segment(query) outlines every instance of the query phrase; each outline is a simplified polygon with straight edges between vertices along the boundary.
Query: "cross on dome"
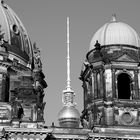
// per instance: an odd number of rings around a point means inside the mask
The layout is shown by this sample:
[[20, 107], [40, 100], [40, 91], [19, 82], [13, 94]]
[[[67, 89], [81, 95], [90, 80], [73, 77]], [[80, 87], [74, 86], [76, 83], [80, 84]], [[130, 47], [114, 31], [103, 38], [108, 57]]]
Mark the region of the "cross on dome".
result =
[[111, 22], [116, 22], [117, 21], [116, 18], [116, 14], [112, 14], [112, 17]]

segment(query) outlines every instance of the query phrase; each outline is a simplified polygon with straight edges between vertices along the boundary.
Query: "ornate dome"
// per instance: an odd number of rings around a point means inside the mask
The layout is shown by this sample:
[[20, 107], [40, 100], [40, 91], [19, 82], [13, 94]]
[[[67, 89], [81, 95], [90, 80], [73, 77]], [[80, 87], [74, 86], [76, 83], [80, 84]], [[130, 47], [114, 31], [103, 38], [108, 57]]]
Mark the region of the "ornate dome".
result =
[[8, 5], [3, 2], [5, 1], [0, 0], [0, 29], [3, 34], [4, 32], [4, 40], [9, 44], [11, 44], [6, 46], [9, 53], [9, 59], [13, 60], [14, 59], [18, 60], [19, 62], [20, 63], [26, 66], [30, 61], [31, 63], [32, 55], [32, 48], [30, 40], [26, 30], [24, 26], [21, 21], [16, 14]]
[[79, 127], [80, 119], [80, 115], [78, 110], [73, 106], [64, 106], [60, 111], [58, 115], [58, 117], [59, 123], [61, 127], [70, 127], [75, 128]]
[[105, 45], [120, 44], [130, 45], [138, 47], [140, 47], [140, 39], [138, 35], [134, 29], [130, 26], [129, 25], [122, 22], [120, 22], [116, 21], [116, 19], [114, 15], [112, 19], [109, 23], [107, 23], [100, 28], [94, 35], [91, 41], [89, 50], [91, 50], [95, 48], [94, 46], [97, 40], [98, 40], [98, 41], [101, 45]]

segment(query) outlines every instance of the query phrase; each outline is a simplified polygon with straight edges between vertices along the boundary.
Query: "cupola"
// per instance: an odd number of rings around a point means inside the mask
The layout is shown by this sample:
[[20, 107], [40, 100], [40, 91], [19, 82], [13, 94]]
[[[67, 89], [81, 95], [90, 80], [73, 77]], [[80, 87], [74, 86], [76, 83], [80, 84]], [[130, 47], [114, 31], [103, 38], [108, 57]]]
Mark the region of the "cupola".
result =
[[130, 26], [127, 24], [116, 20], [116, 16], [114, 15], [113, 14], [111, 21], [110, 21], [102, 26], [102, 27], [97, 30], [97, 31], [93, 36], [91, 41], [89, 50], [91, 50], [95, 48], [96, 41], [98, 40], [98, 42], [102, 45], [100, 46], [105, 45], [113, 45], [117, 44], [128, 45], [133, 46], [140, 47], [140, 40], [139, 36], [135, 30]]
[[133, 127], [140, 126], [140, 115], [139, 111], [140, 107], [140, 93], [139, 95], [140, 87], [140, 48], [139, 50], [140, 44], [140, 39], [137, 33], [132, 27], [125, 23], [117, 21], [115, 16], [113, 16], [111, 21], [102, 26], [94, 35], [91, 41], [90, 47], [89, 51], [86, 56], [86, 60], [83, 65], [80, 77], [83, 83], [82, 88], [83, 86], [84, 108], [81, 118], [81, 123], [83, 127], [91, 129], [97, 125], [104, 126], [114, 127], [123, 126], [129, 126]]

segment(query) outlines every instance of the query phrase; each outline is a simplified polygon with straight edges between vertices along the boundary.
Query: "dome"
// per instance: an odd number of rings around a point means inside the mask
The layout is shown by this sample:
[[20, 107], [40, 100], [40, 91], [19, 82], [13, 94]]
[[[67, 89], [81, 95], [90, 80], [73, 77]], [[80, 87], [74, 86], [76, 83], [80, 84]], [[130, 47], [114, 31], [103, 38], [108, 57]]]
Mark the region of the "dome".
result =
[[0, 29], [3, 34], [4, 32], [4, 41], [8, 43], [9, 45], [6, 46], [9, 53], [9, 59], [14, 60], [14, 59], [18, 60], [18, 62], [24, 65], [27, 65], [30, 61], [31, 63], [32, 55], [32, 48], [30, 40], [26, 30], [23, 24], [19, 18], [16, 14], [4, 1], [0, 0]]
[[59, 123], [61, 127], [68, 127], [75, 128], [79, 127], [80, 119], [80, 115], [78, 110], [73, 106], [64, 106], [60, 111], [58, 115], [58, 117]]
[[125, 23], [116, 21], [116, 19], [114, 15], [112, 19], [109, 23], [107, 23], [100, 28], [94, 35], [92, 39], [90, 44], [90, 48], [89, 49], [91, 50], [95, 48], [94, 46], [97, 40], [98, 40], [98, 41], [101, 45], [105, 45], [120, 44], [130, 45], [133, 46], [140, 47], [140, 41], [139, 41], [140, 39], [138, 35], [134, 29], [132, 27]]

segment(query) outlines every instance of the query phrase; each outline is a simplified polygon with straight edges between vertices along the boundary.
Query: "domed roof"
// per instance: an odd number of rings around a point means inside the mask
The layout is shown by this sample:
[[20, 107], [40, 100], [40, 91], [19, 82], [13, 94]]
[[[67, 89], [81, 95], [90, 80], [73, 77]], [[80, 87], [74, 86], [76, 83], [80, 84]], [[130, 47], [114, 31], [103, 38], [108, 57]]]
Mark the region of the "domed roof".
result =
[[30, 40], [26, 30], [24, 26], [19, 18], [13, 10], [2, 0], [0, 0], [0, 29], [3, 34], [4, 32], [4, 40], [9, 44], [11, 45], [7, 45], [7, 49], [9, 53], [9, 59], [13, 60], [14, 59], [18, 60], [18, 61], [24, 65], [27, 65], [28, 63], [32, 57], [32, 48]]
[[71, 127], [75, 128], [79, 127], [80, 119], [80, 114], [78, 110], [73, 106], [64, 106], [60, 111], [58, 115], [58, 117], [59, 123], [61, 127]]
[[134, 29], [130, 26], [129, 25], [122, 22], [120, 22], [116, 21], [116, 19], [114, 15], [112, 19], [109, 23], [107, 23], [100, 28], [94, 35], [91, 41], [89, 50], [91, 50], [95, 48], [94, 46], [97, 40], [98, 40], [98, 41], [101, 45], [105, 45], [120, 44], [130, 45], [138, 47], [140, 47], [140, 39], [138, 35]]

